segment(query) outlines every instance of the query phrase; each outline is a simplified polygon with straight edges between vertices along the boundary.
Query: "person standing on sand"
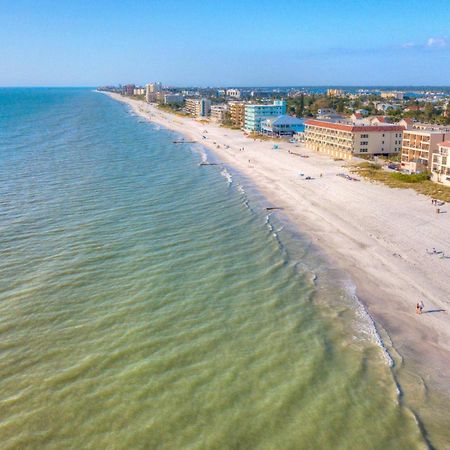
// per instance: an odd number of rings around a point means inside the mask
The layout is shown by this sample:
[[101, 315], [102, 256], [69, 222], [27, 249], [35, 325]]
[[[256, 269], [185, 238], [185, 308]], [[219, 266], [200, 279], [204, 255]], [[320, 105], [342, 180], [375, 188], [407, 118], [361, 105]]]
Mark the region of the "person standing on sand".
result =
[[419, 304], [420, 314], [422, 314], [424, 308], [424, 304], [423, 301], [420, 301]]
[[416, 306], [416, 314], [421, 314], [420, 305], [420, 303], [417, 303]]

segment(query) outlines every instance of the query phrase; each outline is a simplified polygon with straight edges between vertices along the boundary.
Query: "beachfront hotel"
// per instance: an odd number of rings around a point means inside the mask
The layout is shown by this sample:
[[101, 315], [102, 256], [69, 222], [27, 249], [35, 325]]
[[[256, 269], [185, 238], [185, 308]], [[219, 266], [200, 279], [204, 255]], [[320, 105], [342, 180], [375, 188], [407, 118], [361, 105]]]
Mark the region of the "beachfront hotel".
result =
[[409, 128], [403, 132], [403, 140], [401, 152], [401, 168], [411, 173], [419, 173], [431, 170], [433, 161], [433, 153], [437, 153], [439, 144], [450, 139], [450, 128], [420, 124], [414, 124], [413, 128]]
[[432, 170], [432, 181], [442, 183], [450, 186], [450, 141], [445, 141], [437, 145], [437, 151], [433, 153]]
[[243, 128], [245, 123], [245, 103], [241, 102], [234, 101], [228, 103], [229, 110], [230, 116], [231, 121], [235, 127]]
[[187, 112], [192, 115], [196, 117], [206, 117], [210, 115], [211, 107], [211, 100], [204, 98], [199, 99], [186, 99], [185, 106]]
[[261, 133], [270, 136], [293, 136], [294, 134], [303, 132], [304, 128], [304, 124], [303, 121], [295, 117], [285, 115], [280, 116], [266, 119], [261, 122]]
[[311, 119], [305, 122], [305, 133], [304, 138], [306, 147], [312, 150], [323, 152], [335, 158], [349, 159], [354, 155], [381, 155], [398, 154], [401, 148], [403, 127], [399, 126], [386, 124], [382, 126], [378, 125], [374, 126], [368, 125], [356, 125], [352, 123], [340, 123], [322, 120]]
[[244, 130], [251, 132], [261, 132], [261, 122], [271, 117], [277, 117], [286, 113], [286, 102], [282, 100], [277, 100], [272, 104], [245, 104], [245, 117]]

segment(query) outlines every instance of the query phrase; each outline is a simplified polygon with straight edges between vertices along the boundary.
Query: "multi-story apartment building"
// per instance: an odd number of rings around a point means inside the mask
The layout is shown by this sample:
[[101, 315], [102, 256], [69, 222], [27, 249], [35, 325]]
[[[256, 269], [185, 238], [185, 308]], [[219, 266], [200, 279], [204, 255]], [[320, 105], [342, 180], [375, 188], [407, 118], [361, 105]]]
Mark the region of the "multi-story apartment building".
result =
[[176, 94], [164, 94], [163, 99], [163, 103], [167, 105], [174, 104], [175, 104], [179, 105], [184, 103], [184, 98], [182, 95]]
[[221, 104], [223, 105], [215, 105], [211, 106], [211, 111], [210, 115], [212, 120], [216, 121], [217, 123], [221, 123], [225, 120], [228, 109], [226, 104]]
[[282, 100], [277, 100], [272, 104], [245, 104], [245, 120], [244, 127], [246, 131], [253, 132], [261, 132], [261, 122], [268, 118], [276, 116], [284, 115], [286, 112], [286, 102]]
[[211, 100], [204, 98], [199, 99], [186, 99], [185, 104], [186, 110], [192, 115], [196, 117], [205, 117], [210, 115], [211, 107]]
[[226, 92], [226, 96], [229, 97], [240, 99], [241, 95], [241, 91], [237, 89], [227, 89]]
[[234, 101], [236, 102], [229, 102], [228, 104], [231, 121], [235, 127], [243, 128], [244, 127], [245, 119], [245, 104], [246, 103]]
[[437, 145], [437, 151], [433, 153], [432, 170], [432, 179], [433, 181], [442, 183], [450, 186], [450, 141], [445, 141]]
[[432, 167], [433, 157], [433, 153], [437, 152], [438, 148], [438, 144], [450, 139], [450, 128], [441, 127], [419, 124], [414, 124], [412, 128], [403, 131], [403, 140], [401, 154], [401, 167], [411, 173], [430, 171]]
[[401, 148], [403, 127], [394, 125], [373, 126], [369, 125], [355, 125], [351, 123], [339, 123], [321, 120], [312, 119], [305, 122], [305, 133], [304, 138], [307, 148], [325, 153], [336, 158], [349, 159], [354, 155], [379, 155], [398, 154]]

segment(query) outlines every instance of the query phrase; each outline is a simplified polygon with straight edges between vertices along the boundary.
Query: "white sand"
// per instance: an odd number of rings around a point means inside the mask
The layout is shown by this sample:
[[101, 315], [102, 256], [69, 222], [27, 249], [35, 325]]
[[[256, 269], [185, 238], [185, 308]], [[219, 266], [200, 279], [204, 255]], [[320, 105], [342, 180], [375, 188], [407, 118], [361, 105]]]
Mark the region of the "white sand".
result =
[[[212, 149], [219, 158], [251, 179], [272, 204], [283, 208], [288, 217], [313, 239], [334, 263], [349, 273], [357, 287], [357, 294], [375, 319], [389, 334], [396, 350], [421, 378], [417, 382], [439, 387], [440, 392], [450, 393], [450, 327], [449, 323], [450, 297], [450, 205], [441, 208], [445, 213], [437, 215], [430, 199], [411, 190], [394, 189], [367, 181], [354, 182], [335, 176], [340, 172], [348, 172], [344, 162], [334, 161], [329, 157], [282, 141], [278, 152], [272, 149], [273, 141], [253, 141], [241, 132], [163, 112], [152, 105], [112, 94], [113, 98], [129, 103], [136, 112], [165, 127], [176, 131]], [[420, 316], [415, 315], [415, 304], [423, 299], [425, 311], [442, 309], [447, 311], [427, 313]], [[449, 259], [427, 254], [426, 249], [443, 250]], [[287, 150], [311, 156], [304, 158], [290, 154]], [[315, 177], [310, 181], [304, 180], [299, 173]], [[220, 147], [213, 145], [214, 140]]]

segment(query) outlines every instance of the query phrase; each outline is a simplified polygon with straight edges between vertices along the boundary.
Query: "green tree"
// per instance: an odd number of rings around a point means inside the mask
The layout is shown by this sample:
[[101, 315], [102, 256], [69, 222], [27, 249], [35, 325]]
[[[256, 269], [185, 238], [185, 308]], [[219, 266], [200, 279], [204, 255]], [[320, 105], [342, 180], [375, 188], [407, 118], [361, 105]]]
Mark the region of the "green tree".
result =
[[427, 119], [431, 120], [434, 113], [434, 107], [432, 103], [426, 103], [424, 111], [427, 118]]

